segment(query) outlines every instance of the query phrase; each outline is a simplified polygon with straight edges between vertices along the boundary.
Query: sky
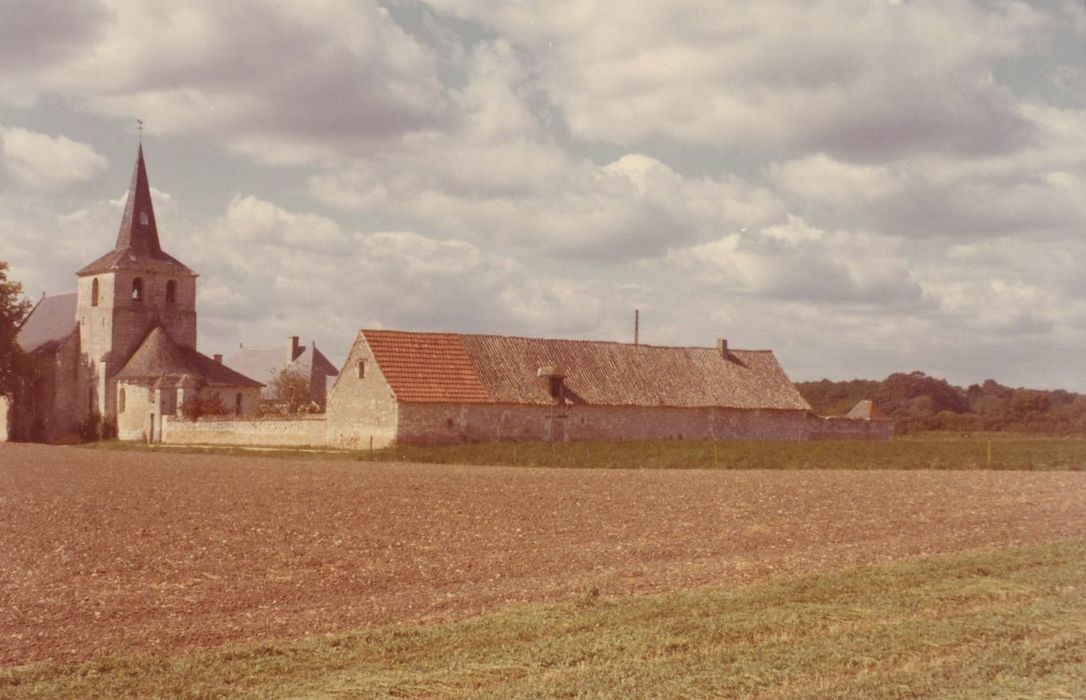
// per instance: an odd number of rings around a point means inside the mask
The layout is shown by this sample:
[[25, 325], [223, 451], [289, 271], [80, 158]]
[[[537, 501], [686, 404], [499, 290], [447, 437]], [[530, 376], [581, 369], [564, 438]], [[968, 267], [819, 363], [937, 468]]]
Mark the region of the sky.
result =
[[113, 247], [144, 121], [142, 136], [163, 248], [198, 273], [199, 350], [228, 354], [241, 343], [270, 348], [297, 334], [339, 363], [361, 327], [632, 341], [634, 309], [640, 309], [642, 343], [771, 348], [792, 380], [881, 378], [892, 372], [920, 370], [964, 386], [990, 377], [1010, 385], [1086, 391], [1086, 3], [1082, 0], [944, 0], [583, 2], [576, 0], [230, 0], [0, 0], [0, 255], [30, 297], [75, 291], [75, 271]]

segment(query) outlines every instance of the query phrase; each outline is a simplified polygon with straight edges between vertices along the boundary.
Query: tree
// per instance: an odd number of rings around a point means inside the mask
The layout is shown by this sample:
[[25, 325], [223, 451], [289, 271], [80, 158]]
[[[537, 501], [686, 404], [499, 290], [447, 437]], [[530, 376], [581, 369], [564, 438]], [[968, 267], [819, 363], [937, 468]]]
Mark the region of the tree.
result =
[[229, 411], [219, 393], [217, 392], [205, 397], [199, 394], [192, 394], [182, 403], [181, 412], [186, 419], [197, 420], [203, 416], [214, 416], [227, 415]]
[[19, 328], [31, 308], [30, 302], [23, 296], [21, 283], [7, 280], [8, 263], [0, 261], [0, 396], [10, 396], [14, 391], [22, 362], [22, 353], [16, 342]]
[[315, 403], [311, 394], [309, 380], [300, 372], [295, 369], [287, 367], [277, 372], [273, 377], [270, 384], [270, 388], [273, 401], [281, 406], [288, 413], [311, 412]]

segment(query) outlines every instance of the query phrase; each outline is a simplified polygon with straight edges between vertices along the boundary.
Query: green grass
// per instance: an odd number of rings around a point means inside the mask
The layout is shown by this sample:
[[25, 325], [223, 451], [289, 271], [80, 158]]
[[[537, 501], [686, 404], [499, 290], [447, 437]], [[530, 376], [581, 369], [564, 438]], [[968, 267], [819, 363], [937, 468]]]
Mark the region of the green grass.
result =
[[796, 442], [758, 442], [656, 441], [544, 443], [479, 443], [445, 447], [399, 447], [370, 451], [308, 451], [289, 448], [258, 451], [229, 447], [149, 446], [140, 443], [104, 442], [91, 445], [97, 449], [142, 449], [234, 455], [250, 455], [366, 461], [403, 461], [442, 464], [508, 465], [539, 467], [765, 469], [995, 469], [1018, 470], [1086, 470], [1086, 438], [1047, 438], [1012, 436], [969, 438], [929, 435], [882, 442], [854, 441]]
[[608, 601], [589, 595], [570, 603], [521, 606], [458, 622], [389, 627], [336, 636], [217, 649], [173, 657], [117, 656], [76, 665], [43, 664], [0, 670], [0, 697], [27, 697], [415, 697], [419, 696], [538, 697], [986, 698], [991, 697], [1086, 698], [1086, 539], [1028, 548], [987, 551], [775, 581], [731, 589], [708, 589]]

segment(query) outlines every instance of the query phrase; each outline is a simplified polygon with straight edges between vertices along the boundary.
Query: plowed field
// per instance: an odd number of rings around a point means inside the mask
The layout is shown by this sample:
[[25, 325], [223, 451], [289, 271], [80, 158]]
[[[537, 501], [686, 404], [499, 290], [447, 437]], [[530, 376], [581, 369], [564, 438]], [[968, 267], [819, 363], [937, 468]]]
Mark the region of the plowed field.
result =
[[0, 445], [0, 666], [45, 659], [82, 660], [115, 651], [169, 652], [232, 641], [298, 637], [383, 623], [472, 614], [508, 603], [601, 594], [607, 596], [737, 582], [980, 547], [1041, 542], [1086, 534], [1086, 472], [881, 471], [639, 471], [423, 466], [97, 451], [24, 445]]

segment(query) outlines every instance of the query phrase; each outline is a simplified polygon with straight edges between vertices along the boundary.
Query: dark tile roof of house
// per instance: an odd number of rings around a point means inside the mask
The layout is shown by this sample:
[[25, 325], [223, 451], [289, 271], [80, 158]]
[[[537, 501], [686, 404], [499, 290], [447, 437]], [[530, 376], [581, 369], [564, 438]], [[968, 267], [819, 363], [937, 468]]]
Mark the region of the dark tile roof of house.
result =
[[117, 380], [138, 381], [151, 381], [166, 377], [179, 379], [186, 376], [210, 386], [237, 386], [258, 387], [262, 384], [194, 350], [175, 343], [165, 330], [156, 325], [150, 332], [125, 365], [115, 376]]
[[398, 400], [420, 402], [502, 403], [547, 405], [553, 403], [547, 381], [538, 374], [542, 367], [564, 375], [563, 396], [568, 403], [613, 406], [712, 407], [805, 410], [810, 408], [787, 377], [770, 351], [731, 350], [724, 358], [716, 348], [651, 346], [602, 341], [585, 341], [439, 333], [419, 333], [364, 329], [361, 333]]
[[24, 352], [32, 352], [41, 348], [47, 344], [61, 341], [67, 338], [76, 328], [77, 293], [45, 296], [39, 300], [21, 326], [17, 335], [17, 343]]
[[106, 272], [121, 268], [142, 265], [179, 274], [193, 274], [189, 268], [162, 250], [159, 239], [148, 178], [141, 144], [139, 150], [121, 223], [115, 248], [83, 268], [77, 274], [81, 276]]

